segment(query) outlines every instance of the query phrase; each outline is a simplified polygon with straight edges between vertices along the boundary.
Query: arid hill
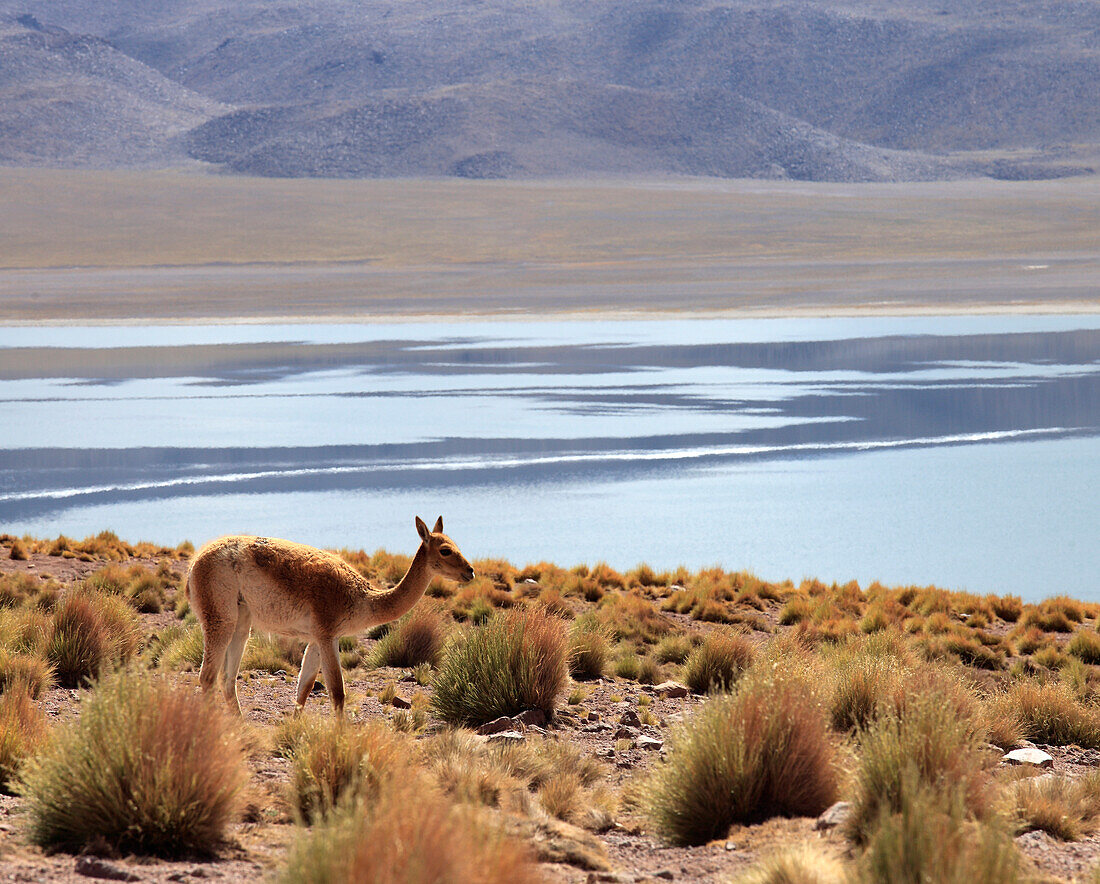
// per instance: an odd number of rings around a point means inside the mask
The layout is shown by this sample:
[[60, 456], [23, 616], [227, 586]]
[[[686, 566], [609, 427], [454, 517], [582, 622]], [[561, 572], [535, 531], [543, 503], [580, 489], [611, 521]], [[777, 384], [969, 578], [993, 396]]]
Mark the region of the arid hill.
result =
[[1039, 4], [857, 0], [853, 3], [623, 0], [598, 4], [533, 2], [348, 4], [325, 0], [275, 6], [256, 0], [205, 0], [201, 3], [69, 0], [0, 0], [4, 62], [0, 88], [0, 163], [37, 165], [116, 166], [200, 160], [243, 174], [341, 177], [442, 175], [476, 177], [678, 174], [847, 181], [947, 178], [963, 175], [1032, 178], [1073, 174], [1089, 166], [1100, 142], [1100, 61], [1095, 52], [1100, 9], [1063, 0]]

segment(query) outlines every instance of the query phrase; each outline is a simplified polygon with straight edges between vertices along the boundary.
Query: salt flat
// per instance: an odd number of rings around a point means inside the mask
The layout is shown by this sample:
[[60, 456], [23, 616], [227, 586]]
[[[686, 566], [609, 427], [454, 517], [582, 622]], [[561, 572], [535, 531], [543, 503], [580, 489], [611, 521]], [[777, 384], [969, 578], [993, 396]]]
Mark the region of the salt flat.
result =
[[1100, 176], [1043, 182], [970, 181], [918, 184], [831, 184], [720, 180], [475, 182], [452, 180], [275, 180], [169, 172], [118, 172], [5, 169], [0, 177], [0, 322], [333, 319], [453, 315], [677, 313], [813, 314], [1018, 311], [1082, 312], [1100, 309]]

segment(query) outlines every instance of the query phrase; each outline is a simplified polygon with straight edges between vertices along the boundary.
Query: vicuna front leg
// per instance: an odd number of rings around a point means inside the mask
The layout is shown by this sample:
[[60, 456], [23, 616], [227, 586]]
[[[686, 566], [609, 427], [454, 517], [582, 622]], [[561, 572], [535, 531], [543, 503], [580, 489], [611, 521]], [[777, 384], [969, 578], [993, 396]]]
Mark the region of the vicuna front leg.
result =
[[312, 642], [307, 645], [303, 655], [300, 672], [297, 684], [296, 699], [296, 713], [301, 712], [315, 683], [316, 679], [321, 667], [321, 656], [316, 643]]

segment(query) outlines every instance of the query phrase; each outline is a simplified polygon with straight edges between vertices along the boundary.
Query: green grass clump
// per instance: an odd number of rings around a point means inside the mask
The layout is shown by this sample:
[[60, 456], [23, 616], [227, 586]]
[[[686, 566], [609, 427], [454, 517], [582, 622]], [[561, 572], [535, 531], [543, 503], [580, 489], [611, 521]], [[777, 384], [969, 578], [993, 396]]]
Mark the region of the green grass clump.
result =
[[51, 687], [54, 680], [54, 672], [52, 666], [39, 655], [19, 653], [0, 647], [0, 691], [7, 691], [21, 686], [34, 700]]
[[27, 688], [21, 685], [7, 687], [0, 696], [0, 791], [10, 794], [12, 785], [24, 761], [43, 741], [46, 735], [46, 721], [44, 713], [34, 702]]
[[535, 884], [543, 879], [525, 844], [507, 836], [477, 806], [454, 803], [420, 778], [410, 778], [383, 792], [373, 806], [354, 805], [305, 830], [292, 847], [286, 866], [278, 880], [290, 884], [349, 884], [368, 881], [372, 884], [446, 884], [464, 882], [483, 884]]
[[838, 767], [825, 709], [808, 684], [792, 677], [769, 673], [744, 680], [733, 695], [712, 698], [686, 725], [673, 732], [668, 762], [657, 769], [649, 786], [648, 812], [658, 831], [675, 844], [699, 844], [724, 835], [733, 823], [756, 823], [775, 816], [803, 816], [819, 814], [837, 798]]
[[848, 833], [857, 843], [864, 844], [870, 840], [882, 817], [904, 813], [923, 791], [934, 790], [952, 796], [957, 792], [959, 805], [971, 816], [982, 816], [989, 811], [989, 794], [986, 773], [987, 760], [983, 755], [972, 723], [948, 702], [932, 691], [909, 699], [898, 712], [879, 717], [860, 737], [860, 761]]
[[586, 617], [577, 621], [571, 631], [569, 649], [569, 668], [571, 676], [578, 680], [593, 680], [601, 677], [606, 670], [610, 651], [608, 638], [599, 624], [592, 619]]
[[924, 787], [909, 794], [895, 814], [885, 810], [874, 826], [872, 835], [852, 880], [854, 884], [1013, 884], [1032, 878], [1024, 876], [1020, 854], [1006, 833], [996, 826], [972, 821], [958, 793], [950, 794]]
[[714, 691], [728, 691], [751, 664], [754, 656], [752, 645], [747, 639], [731, 630], [716, 628], [707, 634], [702, 643], [691, 652], [686, 661], [683, 673], [683, 682], [695, 693], [702, 694]]
[[1063, 683], [1052, 681], [1044, 683], [1034, 680], [1022, 680], [1013, 683], [1005, 693], [998, 695], [992, 703], [993, 713], [1017, 719], [1024, 738], [1037, 742], [1056, 745], [1076, 744], [1085, 748], [1100, 749], [1100, 710], [1079, 701], [1069, 686]]
[[659, 641], [654, 650], [654, 656], [658, 663], [665, 664], [682, 664], [690, 654], [694, 646], [688, 635], [679, 634], [667, 636]]
[[262, 633], [252, 635], [248, 641], [242, 660], [241, 671], [259, 671], [271, 674], [279, 672], [296, 673], [304, 651], [305, 643], [298, 639], [284, 636]]
[[896, 658], [886, 655], [866, 653], [841, 655], [831, 670], [832, 693], [830, 708], [832, 726], [841, 732], [865, 727], [881, 715], [897, 708], [904, 686], [905, 671]]
[[85, 578], [84, 585], [87, 589], [124, 598], [137, 610], [144, 613], [159, 613], [167, 606], [167, 590], [177, 584], [177, 577], [166, 564], [154, 572], [139, 564], [128, 565], [110, 564]]
[[434, 667], [439, 664], [448, 630], [448, 626], [443, 613], [436, 604], [421, 602], [395, 624], [379, 641], [373, 651], [371, 659], [376, 666], [385, 666], [411, 668], [424, 663]]
[[277, 739], [292, 762], [289, 796], [292, 808], [299, 818], [313, 823], [342, 805], [363, 798], [373, 801], [381, 789], [398, 773], [405, 770], [411, 750], [409, 742], [379, 723], [360, 728], [339, 718], [328, 716], [296, 718]]
[[1100, 664], [1100, 634], [1091, 630], [1080, 630], [1074, 634], [1073, 638], [1068, 642], [1065, 649], [1067, 653], [1090, 665]]
[[440, 717], [453, 724], [477, 725], [504, 715], [514, 715], [527, 709], [540, 709], [551, 716], [567, 682], [568, 639], [562, 620], [537, 610], [515, 609], [498, 614], [484, 626], [462, 637], [447, 650], [434, 684], [433, 708]]
[[1012, 791], [1018, 831], [1041, 830], [1062, 841], [1074, 841], [1095, 830], [1097, 818], [1100, 813], [1100, 773], [1094, 771], [1078, 780], [1057, 776], [1047, 776], [1022, 779], [1016, 782]]
[[132, 608], [119, 598], [88, 589], [81, 589], [68, 592], [51, 614], [45, 645], [45, 656], [53, 667], [57, 682], [63, 687], [77, 687], [96, 677], [106, 668], [128, 661], [139, 648], [142, 641], [141, 627]]
[[190, 671], [199, 669], [202, 660], [204, 645], [201, 627], [196, 623], [187, 626], [175, 626], [167, 628], [156, 637], [153, 657], [156, 665], [164, 669]]
[[226, 828], [236, 815], [247, 776], [243, 752], [233, 724], [219, 706], [144, 672], [122, 671], [96, 682], [78, 717], [59, 725], [43, 753], [26, 764], [21, 788], [26, 800], [30, 840], [44, 848], [77, 851], [89, 845], [104, 843], [117, 851], [164, 856], [210, 852], [223, 842]]

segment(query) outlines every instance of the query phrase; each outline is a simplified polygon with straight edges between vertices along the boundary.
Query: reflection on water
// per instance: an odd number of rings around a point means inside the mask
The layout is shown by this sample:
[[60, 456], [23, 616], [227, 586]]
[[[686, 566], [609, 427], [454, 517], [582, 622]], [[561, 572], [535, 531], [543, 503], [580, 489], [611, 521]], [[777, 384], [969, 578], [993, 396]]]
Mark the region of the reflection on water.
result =
[[[992, 591], [1093, 593], [1100, 587], [1064, 583], [1096, 571], [1097, 461], [1100, 424], [1100, 320], [1094, 317], [976, 317], [965, 319], [584, 322], [429, 325], [0, 330], [0, 525], [5, 531], [79, 534], [110, 526], [123, 535], [172, 542], [235, 530], [282, 534], [329, 545], [408, 547], [398, 502], [448, 511], [449, 528], [465, 512], [486, 555], [669, 565], [683, 563], [778, 569], [766, 575], [938, 582]], [[1032, 496], [1051, 495], [1066, 474], [1074, 477], [1053, 517], [1012, 539], [961, 537], [951, 515], [964, 510], [991, 523]], [[879, 509], [888, 491], [904, 525], [893, 544], [882, 544], [857, 514]], [[812, 498], [823, 520], [854, 518], [841, 542], [806, 524], [805, 506]], [[1008, 544], [1030, 550], [1027, 575], [1003, 567]], [[738, 539], [719, 544], [703, 533], [722, 523]], [[932, 551], [924, 573], [915, 573], [913, 543]], [[579, 533], [578, 520], [605, 527], [619, 523], [631, 516], [624, 529]], [[755, 523], [745, 526], [746, 492], [754, 495]], [[995, 470], [977, 489], [973, 478]], [[833, 499], [820, 494], [836, 480]]]

